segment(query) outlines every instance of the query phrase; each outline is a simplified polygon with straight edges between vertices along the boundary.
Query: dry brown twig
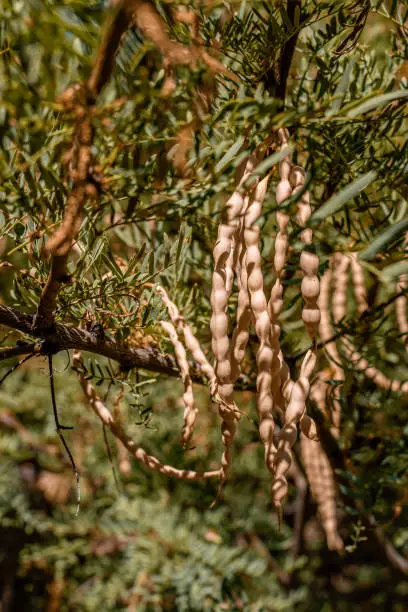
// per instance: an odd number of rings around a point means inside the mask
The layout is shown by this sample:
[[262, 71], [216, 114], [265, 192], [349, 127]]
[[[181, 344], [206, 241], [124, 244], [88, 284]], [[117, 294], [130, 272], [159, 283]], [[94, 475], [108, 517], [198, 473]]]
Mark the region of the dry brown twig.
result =
[[235, 79], [234, 75], [220, 62], [209, 54], [203, 47], [197, 44], [186, 46], [174, 41], [169, 37], [164, 23], [153, 3], [143, 0], [121, 0], [112, 2], [113, 9], [108, 18], [101, 44], [97, 53], [91, 74], [86, 84], [70, 86], [59, 99], [63, 110], [74, 115], [74, 132], [72, 148], [67, 157], [69, 164], [69, 175], [71, 186], [61, 226], [57, 230], [48, 240], [45, 251], [51, 258], [50, 270], [46, 284], [41, 295], [34, 324], [37, 331], [51, 326], [57, 299], [61, 284], [67, 281], [67, 268], [68, 258], [72, 245], [78, 234], [82, 223], [82, 212], [87, 200], [95, 200], [98, 196], [98, 191], [91, 174], [93, 131], [91, 120], [94, 102], [111, 76], [117, 51], [124, 33], [133, 23], [161, 50], [167, 63], [194, 65], [198, 60], [202, 60], [213, 74], [221, 73]]

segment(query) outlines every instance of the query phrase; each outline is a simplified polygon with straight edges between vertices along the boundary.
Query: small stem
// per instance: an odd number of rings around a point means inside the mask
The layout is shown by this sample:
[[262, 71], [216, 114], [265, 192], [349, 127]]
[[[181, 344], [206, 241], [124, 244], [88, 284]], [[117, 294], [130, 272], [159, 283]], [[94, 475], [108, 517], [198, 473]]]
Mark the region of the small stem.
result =
[[77, 506], [75, 516], [78, 516], [80, 505], [80, 490], [79, 473], [72, 454], [66, 442], [61, 430], [73, 429], [73, 427], [61, 425], [59, 421], [56, 403], [53, 372], [52, 355], [50, 352], [48, 355], [49, 372], [51, 395], [56, 431], [64, 447], [70, 462], [76, 479], [77, 501]]

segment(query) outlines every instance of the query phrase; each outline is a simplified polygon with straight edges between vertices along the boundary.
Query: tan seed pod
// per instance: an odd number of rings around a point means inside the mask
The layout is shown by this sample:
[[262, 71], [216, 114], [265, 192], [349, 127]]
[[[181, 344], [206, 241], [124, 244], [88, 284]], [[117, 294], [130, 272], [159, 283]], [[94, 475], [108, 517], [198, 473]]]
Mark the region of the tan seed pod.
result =
[[155, 289], [158, 294], [162, 297], [163, 302], [167, 309], [170, 317], [175, 326], [183, 333], [186, 347], [190, 352], [195, 362], [199, 365], [201, 370], [208, 380], [211, 394], [214, 395], [215, 391], [215, 373], [213, 367], [209, 362], [192, 330], [191, 326], [186, 322], [184, 318], [180, 313], [177, 307], [170, 299], [165, 289], [158, 285]]
[[[274, 266], [276, 276], [274, 284], [271, 290], [270, 298], [268, 304], [268, 311], [273, 327], [270, 329], [275, 330], [275, 336], [279, 337], [280, 332], [279, 323], [279, 319], [283, 306], [283, 285], [284, 267], [286, 263], [289, 240], [287, 231], [287, 227], [289, 222], [289, 214], [282, 210], [277, 210], [276, 216], [279, 230], [275, 242]], [[277, 411], [283, 413], [285, 406], [285, 396], [288, 402], [288, 384], [290, 387], [290, 376], [289, 369], [284, 359], [282, 352], [279, 347], [278, 357], [279, 363], [279, 375], [277, 369], [277, 364], [274, 363], [273, 390]], [[279, 172], [280, 178], [276, 190], [276, 202], [278, 207], [282, 205], [292, 194], [292, 186], [289, 179], [291, 168], [291, 162], [289, 154], [282, 158], [279, 164]], [[282, 127], [278, 132], [281, 144], [281, 150], [288, 149], [289, 132]], [[270, 339], [274, 344], [274, 338]]]
[[238, 378], [241, 372], [241, 364], [244, 358], [246, 348], [249, 338], [249, 329], [252, 317], [248, 287], [248, 276], [246, 250], [244, 235], [244, 216], [248, 207], [249, 197], [246, 196], [239, 229], [237, 233], [237, 248], [236, 271], [239, 290], [236, 323], [231, 342], [231, 379], [234, 383]]
[[291, 450], [297, 439], [297, 424], [305, 415], [306, 402], [310, 388], [310, 379], [316, 363], [316, 353], [311, 350], [309, 350], [304, 359], [301, 368], [299, 377], [293, 385], [290, 396], [290, 400], [286, 409], [284, 417], [284, 424], [279, 434], [279, 440], [275, 464], [275, 478], [272, 487], [272, 496], [274, 504], [278, 512], [279, 521], [281, 522], [282, 512], [281, 506], [283, 499], [287, 496], [288, 486], [286, 475], [290, 467], [292, 458], [292, 454]]
[[[330, 267], [326, 270], [321, 279], [319, 302], [321, 317], [319, 328], [320, 337], [324, 344], [325, 351], [330, 361], [330, 366], [333, 378], [337, 381], [344, 381], [344, 371], [341, 365], [341, 361], [335, 341], [329, 341], [333, 336], [333, 329], [330, 318], [330, 290], [331, 286], [333, 259]], [[340, 387], [336, 385], [333, 392], [333, 409], [330, 418], [332, 425], [331, 431], [334, 436], [338, 437], [340, 430], [341, 415], [340, 392]], [[323, 399], [322, 403], [319, 407], [324, 410], [326, 409], [326, 394], [324, 381], [320, 381], [323, 386]], [[343, 301], [343, 298], [337, 294], [338, 289], [337, 284], [333, 295], [333, 301], [338, 303]], [[344, 285], [344, 279], [340, 276], [340, 291]], [[340, 309], [337, 314], [343, 316]]]
[[[268, 307], [269, 314], [272, 321], [277, 322], [283, 306], [283, 288], [282, 283], [283, 275], [283, 271], [286, 261], [289, 241], [287, 232], [287, 228], [289, 221], [289, 214], [283, 210], [278, 209], [276, 214], [279, 231], [276, 237], [275, 244], [274, 265], [276, 276], [275, 282], [272, 289]], [[276, 203], [279, 208], [292, 194], [292, 186], [289, 179], [291, 168], [291, 163], [290, 156], [287, 155], [280, 160], [279, 167], [280, 180], [276, 189]], [[289, 135], [286, 129], [282, 128], [277, 131], [281, 142], [281, 150], [288, 149], [288, 139]]]
[[261, 214], [263, 201], [265, 196], [269, 177], [265, 177], [257, 185], [253, 199], [249, 203], [245, 218], [245, 227], [244, 234], [246, 249], [246, 259], [248, 274], [248, 286], [251, 308], [255, 321], [255, 330], [259, 340], [259, 345], [256, 358], [258, 367], [257, 386], [257, 408], [260, 421], [259, 429], [261, 439], [265, 449], [265, 462], [269, 470], [273, 473], [276, 450], [273, 439], [274, 427], [273, 410], [274, 406], [273, 395], [273, 382], [279, 388], [280, 383], [278, 354], [279, 350], [279, 327], [271, 325], [266, 297], [264, 292], [263, 277], [261, 267], [261, 256], [259, 248], [259, 227], [255, 225]]
[[100, 420], [124, 446], [133, 457], [149, 468], [170, 477], [185, 480], [199, 480], [214, 477], [219, 477], [220, 470], [209, 471], [200, 473], [192, 470], [181, 470], [169, 465], [161, 463], [158, 459], [150, 455], [141, 447], [136, 444], [125, 431], [122, 424], [117, 420], [115, 420], [111, 412], [98, 394], [90, 381], [86, 379], [85, 375], [80, 373], [83, 369], [82, 354], [76, 350], [73, 353], [73, 365], [78, 369], [77, 374], [85, 396], [89, 405], [92, 410]]
[[231, 253], [233, 242], [236, 238], [245, 200], [245, 193], [243, 185], [253, 169], [254, 160], [251, 156], [247, 162], [245, 170], [237, 189], [226, 203], [226, 220], [219, 225], [217, 241], [213, 251], [214, 263], [211, 298], [212, 314], [210, 325], [212, 334], [212, 348], [215, 359], [216, 389], [216, 397], [222, 422], [222, 438], [224, 449], [221, 465], [220, 488], [227, 477], [231, 463], [230, 448], [236, 431], [235, 420], [238, 411], [233, 398], [233, 390], [230, 351], [230, 344], [228, 334], [228, 318], [227, 311], [229, 292], [231, 282], [228, 277], [230, 261], [232, 265]]
[[[319, 263], [317, 255], [306, 250], [303, 250], [300, 259], [300, 264], [303, 275], [301, 290], [302, 296], [305, 304], [302, 313], [302, 318], [309, 336], [315, 344], [320, 318], [320, 310], [318, 304], [319, 289], [318, 268]], [[311, 215], [310, 196], [307, 190], [300, 197], [298, 204], [297, 222], [301, 227], [305, 226]], [[303, 188], [306, 177], [306, 172], [300, 166], [296, 166], [292, 170], [290, 178], [293, 186], [293, 193], [295, 194]], [[302, 232], [301, 237], [305, 245], [312, 245], [312, 230], [306, 227]]]
[[184, 446], [187, 446], [191, 438], [198, 411], [195, 406], [192, 383], [189, 371], [189, 366], [185, 349], [178, 336], [173, 324], [167, 321], [160, 322], [162, 328], [168, 335], [174, 347], [176, 360], [180, 370], [184, 386], [183, 402], [185, 406], [184, 417], [184, 424], [182, 432], [182, 442]]
[[348, 280], [348, 271], [350, 264], [350, 259], [341, 253], [336, 253], [332, 259], [331, 264], [333, 271], [334, 289], [332, 299], [332, 307], [333, 319], [335, 323], [339, 323], [344, 318], [346, 314]]
[[340, 552], [345, 548], [342, 540], [338, 533], [338, 525], [336, 507], [336, 492], [334, 475], [329, 461], [319, 441], [312, 441], [303, 434], [301, 434], [300, 441], [301, 454], [302, 460], [309, 483], [312, 495], [317, 505], [320, 518], [327, 539], [328, 549]]
[[[408, 381], [401, 381], [393, 379], [385, 375], [377, 368], [369, 364], [354, 347], [350, 338], [345, 337], [343, 343], [346, 354], [352, 364], [368, 378], [372, 380], [377, 386], [387, 391], [408, 393]], [[333, 315], [336, 322], [342, 319], [346, 314], [347, 292], [347, 270], [350, 263], [350, 259], [344, 255], [337, 253], [334, 259], [334, 270], [335, 286], [333, 294]], [[361, 277], [358, 284], [359, 288], [359, 296], [356, 300], [360, 299], [365, 293], [361, 286]], [[356, 262], [355, 258], [352, 257], [351, 262]], [[354, 287], [357, 285], [355, 280]]]
[[[403, 341], [408, 349], [408, 329], [407, 306], [407, 299], [406, 295], [402, 295], [397, 298], [395, 303], [397, 322], [400, 333], [403, 335]], [[407, 275], [401, 275], [397, 284], [397, 292], [403, 292], [407, 287]]]

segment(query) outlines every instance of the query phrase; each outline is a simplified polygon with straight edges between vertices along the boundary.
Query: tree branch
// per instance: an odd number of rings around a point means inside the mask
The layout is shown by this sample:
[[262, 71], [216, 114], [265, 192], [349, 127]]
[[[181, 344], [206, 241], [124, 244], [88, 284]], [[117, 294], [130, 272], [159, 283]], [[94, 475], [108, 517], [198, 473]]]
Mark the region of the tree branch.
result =
[[[271, 66], [264, 75], [263, 80], [266, 88], [272, 96], [277, 98], [281, 101], [280, 110], [283, 110], [284, 106], [286, 91], [286, 86], [299, 32], [300, 31], [296, 28], [294, 33], [286, 42], [283, 46], [278, 62], [272, 62]], [[301, 0], [287, 0], [287, 6], [286, 10], [289, 19], [295, 29], [295, 16], [298, 11], [300, 20]]]
[[0, 361], [3, 361], [15, 356], [27, 354], [35, 352], [36, 346], [37, 343], [17, 343], [15, 346], [0, 350]]
[[[122, 367], [128, 369], [136, 367], [154, 372], [166, 374], [173, 377], [180, 377], [180, 372], [176, 360], [173, 356], [164, 354], [154, 347], [136, 347], [127, 345], [110, 338], [98, 339], [91, 333], [83, 329], [59, 323], [55, 323], [51, 328], [42, 331], [41, 340], [45, 341], [41, 352], [45, 354], [51, 351], [55, 353], [68, 349], [75, 349], [89, 352], [109, 358], [120, 363]], [[32, 326], [34, 316], [0, 304], [0, 324], [33, 336], [34, 334]], [[190, 361], [191, 377], [194, 382], [201, 384], [207, 384], [206, 378], [199, 364]], [[254, 385], [246, 384], [246, 380], [242, 376], [240, 387], [247, 390], [255, 390]]]

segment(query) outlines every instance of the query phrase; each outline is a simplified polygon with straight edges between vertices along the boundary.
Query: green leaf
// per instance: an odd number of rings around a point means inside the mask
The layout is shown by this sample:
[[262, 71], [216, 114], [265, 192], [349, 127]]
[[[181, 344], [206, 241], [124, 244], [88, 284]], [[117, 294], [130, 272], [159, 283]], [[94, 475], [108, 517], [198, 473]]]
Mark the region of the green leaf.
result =
[[375, 180], [376, 176], [376, 171], [369, 171], [351, 183], [341, 191], [332, 197], [313, 213], [310, 220], [310, 224], [313, 225], [336, 213], [339, 210], [348, 202]]
[[408, 258], [403, 260], [395, 263], [388, 266], [382, 270], [382, 275], [385, 281], [387, 282], [399, 277], [401, 275], [408, 273]]
[[215, 170], [216, 174], [222, 173], [224, 169], [228, 167], [230, 163], [238, 153], [243, 145], [245, 140], [244, 136], [240, 136], [237, 140], [224, 155], [216, 165]]
[[355, 58], [352, 57], [347, 63], [340, 81], [336, 89], [335, 94], [336, 97], [331, 106], [328, 115], [331, 115], [339, 111], [343, 102], [346, 93], [349, 87], [349, 82], [352, 71], [355, 64]]
[[287, 155], [292, 153], [294, 149], [293, 145], [274, 153], [270, 156], [266, 158], [256, 166], [250, 176], [246, 181], [244, 187], [249, 187], [256, 181], [256, 177], [265, 175], [267, 171], [278, 163], [281, 159]]
[[103, 254], [102, 257], [104, 262], [111, 271], [116, 278], [121, 281], [123, 280], [123, 275], [120, 269], [116, 263], [113, 257], [105, 254]]
[[346, 113], [348, 117], [353, 118], [357, 116], [365, 113], [375, 109], [379, 106], [386, 104], [391, 101], [408, 97], [408, 90], [399, 90], [375, 96], [370, 98], [366, 100], [361, 104]]
[[363, 251], [359, 254], [359, 258], [363, 260], [369, 260], [374, 259], [377, 253], [389, 244], [393, 242], [396, 237], [401, 233], [408, 229], [408, 217], [389, 227], [384, 231], [378, 235], [370, 245]]

